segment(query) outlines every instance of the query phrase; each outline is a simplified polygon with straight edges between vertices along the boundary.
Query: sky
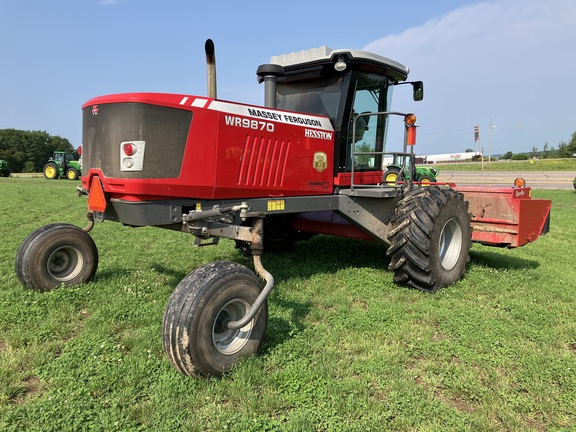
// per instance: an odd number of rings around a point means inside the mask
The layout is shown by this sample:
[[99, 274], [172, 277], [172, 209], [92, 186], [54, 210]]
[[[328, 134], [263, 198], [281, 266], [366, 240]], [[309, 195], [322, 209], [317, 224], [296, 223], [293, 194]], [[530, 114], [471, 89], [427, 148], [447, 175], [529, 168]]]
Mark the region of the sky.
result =
[[[457, 0], [397, 2], [379, 0], [314, 2], [299, 0], [284, 2], [245, 1], [141, 0], [0, 0], [0, 129], [42, 130], [68, 139], [76, 148], [82, 141], [81, 104], [99, 95], [139, 91], [206, 95], [205, 39], [211, 38], [215, 43], [219, 99], [263, 105], [265, 89], [256, 81], [257, 66], [269, 62], [271, 56], [322, 46], [366, 50], [395, 60], [411, 68], [409, 79], [424, 81], [425, 95], [423, 102], [413, 102], [407, 86], [396, 88], [393, 110], [415, 113], [419, 121], [417, 154], [457, 153], [470, 149], [483, 150], [486, 155], [556, 147], [562, 141], [569, 141], [576, 128], [576, 43], [576, 0]], [[474, 125], [480, 126], [480, 141], [474, 142]]]

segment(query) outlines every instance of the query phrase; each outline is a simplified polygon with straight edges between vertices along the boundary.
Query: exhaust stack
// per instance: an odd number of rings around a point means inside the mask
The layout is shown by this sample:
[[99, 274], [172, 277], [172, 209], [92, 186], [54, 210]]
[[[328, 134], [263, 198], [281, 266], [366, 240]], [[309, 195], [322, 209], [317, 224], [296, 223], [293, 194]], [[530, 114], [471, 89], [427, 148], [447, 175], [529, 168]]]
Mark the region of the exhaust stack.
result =
[[211, 39], [207, 39], [205, 43], [206, 62], [207, 74], [207, 96], [211, 98], [217, 98], [216, 70], [216, 64], [214, 43]]
[[258, 82], [260, 83], [264, 82], [265, 86], [265, 101], [264, 105], [269, 108], [276, 108], [276, 88], [277, 78], [284, 75], [284, 69], [281, 65], [273, 64], [264, 64], [259, 66], [257, 70]]

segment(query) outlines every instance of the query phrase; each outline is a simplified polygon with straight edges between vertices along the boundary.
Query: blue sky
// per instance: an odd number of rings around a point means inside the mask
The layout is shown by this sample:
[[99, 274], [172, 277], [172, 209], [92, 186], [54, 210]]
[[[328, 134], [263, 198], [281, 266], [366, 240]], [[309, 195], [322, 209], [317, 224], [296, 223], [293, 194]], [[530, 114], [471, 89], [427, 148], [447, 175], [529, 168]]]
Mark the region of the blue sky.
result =
[[[481, 125], [480, 145], [493, 154], [525, 151], [569, 140], [576, 127], [576, 87], [572, 84], [576, 76], [576, 0], [457, 0], [397, 2], [378, 0], [317, 2], [294, 0], [284, 2], [240, 1], [199, 2], [188, 0], [0, 0], [0, 129], [43, 130], [69, 139], [75, 147], [81, 144], [81, 105], [91, 97], [112, 93], [144, 91], [206, 95], [204, 41], [211, 37], [216, 44], [218, 95], [221, 99], [262, 105], [264, 89], [256, 83], [256, 66], [269, 62], [271, 56], [325, 45], [335, 49], [348, 48], [369, 50], [401, 62], [411, 68], [410, 79], [425, 81], [425, 100], [416, 104], [398, 87], [393, 109], [417, 113], [419, 127], [417, 154], [461, 152], [475, 146], [473, 132], [475, 123]], [[495, 125], [489, 150], [489, 124]]]

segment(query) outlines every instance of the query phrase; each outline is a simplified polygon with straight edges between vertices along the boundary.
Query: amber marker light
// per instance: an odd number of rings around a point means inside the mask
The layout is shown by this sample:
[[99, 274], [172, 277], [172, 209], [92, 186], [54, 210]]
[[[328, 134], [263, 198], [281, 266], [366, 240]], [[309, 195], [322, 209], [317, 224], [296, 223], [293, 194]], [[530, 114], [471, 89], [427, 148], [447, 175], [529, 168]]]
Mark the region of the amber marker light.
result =
[[514, 182], [514, 186], [517, 187], [525, 187], [526, 183], [524, 179], [522, 178], [516, 178]]
[[413, 114], [406, 114], [404, 120], [406, 125], [411, 126], [415, 125], [416, 121], [416, 116]]

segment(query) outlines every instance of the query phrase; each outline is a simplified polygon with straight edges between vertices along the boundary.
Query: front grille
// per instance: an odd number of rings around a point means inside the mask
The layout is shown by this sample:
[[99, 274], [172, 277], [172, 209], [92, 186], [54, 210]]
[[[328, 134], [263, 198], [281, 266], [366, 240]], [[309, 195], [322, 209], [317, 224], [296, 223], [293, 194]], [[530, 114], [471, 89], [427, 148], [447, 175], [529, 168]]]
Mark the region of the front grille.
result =
[[[92, 168], [100, 168], [106, 177], [117, 178], [176, 178], [180, 176], [182, 161], [192, 117], [192, 112], [160, 106], [140, 103], [127, 102], [119, 103], [102, 104], [95, 106], [87, 106], [83, 111], [83, 148], [82, 163], [84, 176]], [[120, 144], [127, 141], [146, 141], [146, 147], [142, 171], [120, 171]]]

